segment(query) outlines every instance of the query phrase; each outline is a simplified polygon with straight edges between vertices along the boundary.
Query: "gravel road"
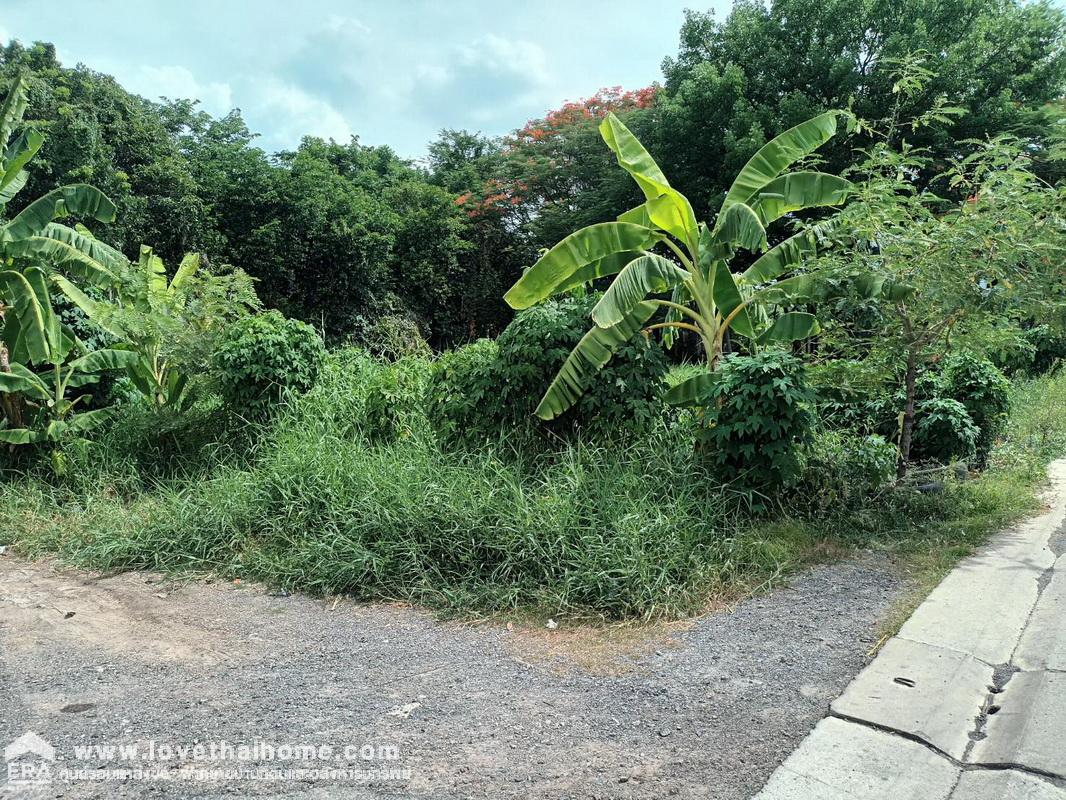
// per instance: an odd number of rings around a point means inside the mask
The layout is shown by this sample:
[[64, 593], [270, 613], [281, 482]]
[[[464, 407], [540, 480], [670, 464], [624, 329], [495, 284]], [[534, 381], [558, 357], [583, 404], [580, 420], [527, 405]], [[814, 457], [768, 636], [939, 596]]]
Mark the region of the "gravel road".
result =
[[[689, 623], [599, 630], [587, 628], [445, 622], [412, 608], [269, 594], [261, 587], [230, 583], [168, 582], [141, 572], [101, 578], [7, 555], [0, 556], [0, 747], [33, 731], [55, 749], [54, 762], [30, 752], [9, 762], [8, 777], [0, 776], [0, 796], [35, 798], [197, 798], [239, 796], [302, 798], [686, 798], [746, 800], [756, 793], [779, 762], [795, 748], [864, 663], [879, 622], [906, 587], [888, 562], [872, 556], [815, 568], [792, 579], [790, 586]], [[132, 767], [174, 769], [183, 765], [202, 769], [304, 769], [296, 778], [256, 780], [202, 772], [165, 780], [115, 778]], [[86, 757], [76, 745], [137, 745], [137, 758]], [[42, 763], [50, 766], [51, 783], [14, 784], [10, 768], [28, 763], [31, 775]], [[282, 745], [329, 746], [319, 761], [280, 760]], [[207, 747], [254, 747], [251, 760], [204, 761]], [[84, 768], [96, 779], [63, 780], [63, 769]], [[156, 747], [154, 761], [143, 760], [150, 746]], [[266, 757], [266, 745], [277, 747], [273, 761]], [[343, 776], [326, 769], [363, 770]]]

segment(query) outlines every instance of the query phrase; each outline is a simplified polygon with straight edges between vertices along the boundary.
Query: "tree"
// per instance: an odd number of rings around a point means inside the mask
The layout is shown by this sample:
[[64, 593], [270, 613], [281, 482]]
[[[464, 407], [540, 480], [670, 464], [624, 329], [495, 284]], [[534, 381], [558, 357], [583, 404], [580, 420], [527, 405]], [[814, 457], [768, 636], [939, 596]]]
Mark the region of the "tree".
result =
[[179, 149], [176, 131], [160, 105], [126, 92], [113, 78], [82, 66], [67, 69], [58, 62], [53, 45], [38, 42], [27, 48], [14, 41], [0, 48], [0, 81], [23, 75], [28, 97], [27, 118], [46, 138], [23, 196], [39, 196], [62, 184], [87, 182], [101, 189], [116, 205], [116, 221], [109, 233], [118, 249], [136, 254], [139, 242], [154, 241], [164, 258], [177, 260], [187, 251], [217, 252], [220, 242], [212, 214], [199, 195], [185, 155]]
[[1040, 181], [1028, 168], [1029, 154], [1016, 140], [1001, 137], [979, 145], [977, 151], [955, 162], [942, 176], [943, 184], [967, 197], [960, 203], [948, 202], [913, 181], [929, 160], [905, 144], [899, 151], [882, 142], [869, 151], [865, 162], [853, 172], [865, 178], [857, 181], [854, 201], [840, 214], [838, 223], [850, 246], [823, 256], [821, 270], [853, 282], [862, 297], [875, 303], [878, 314], [865, 335], [870, 357], [884, 362], [903, 361], [905, 398], [900, 429], [899, 476], [906, 475], [916, 418], [916, 385], [921, 369], [938, 361], [954, 341], [986, 341], [1000, 327], [1016, 327], [1043, 306], [1066, 307], [1066, 279], [1061, 266], [1066, 253], [1064, 193]]
[[[669, 390], [668, 401], [697, 404], [710, 392], [715, 380], [714, 370], [729, 331], [747, 338], [752, 345], [799, 340], [819, 331], [817, 321], [807, 312], [787, 312], [773, 317], [774, 306], [789, 304], [794, 294], [805, 294], [808, 276], [778, 280], [814, 252], [817, 242], [814, 231], [805, 229], [767, 251], [767, 226], [781, 217], [805, 209], [842, 203], [852, 188], [846, 180], [820, 172], [787, 170], [836, 135], [839, 113], [831, 112], [808, 120], [765, 144], [740, 171], [722, 202], [713, 226], [698, 222], [690, 202], [674, 188], [642, 145], [612, 113], [599, 126], [604, 140], [645, 195], [646, 202], [620, 215], [616, 222], [596, 224], [576, 231], [546, 253], [504, 296], [517, 310], [606, 275], [617, 275], [591, 313], [595, 325], [570, 354], [535, 412], [543, 419], [553, 419], [576, 403], [591, 379], [621, 344], [643, 330], [686, 330], [697, 334], [704, 344], [708, 369]], [[727, 263], [738, 248], [763, 253], [739, 278], [732, 274]], [[676, 260], [651, 251], [662, 244]], [[648, 325], [654, 316], [665, 310], [665, 321]], [[671, 300], [647, 296], [672, 292]]]
[[[738, 166], [760, 147], [771, 131], [784, 129], [827, 109], [849, 107], [860, 119], [886, 119], [898, 97], [892, 90], [898, 61], [923, 51], [936, 75], [900, 109], [903, 118], [913, 118], [945, 96], [967, 111], [948, 126], [928, 128], [911, 137], [911, 145], [928, 149], [930, 173], [960, 152], [958, 142], [1009, 132], [1043, 147], [1052, 128], [1039, 109], [1060, 97], [1066, 87], [1065, 12], [1047, 1], [1027, 3], [1016, 0], [771, 0], [739, 0], [723, 22], [709, 12], [686, 11], [678, 54], [664, 61], [665, 86], [656, 105], [657, 125], [649, 145], [668, 173], [678, 175], [678, 189], [691, 198], [698, 213], [715, 206]], [[837, 172], [856, 162], [850, 146], [830, 144], [823, 153], [829, 171]]]

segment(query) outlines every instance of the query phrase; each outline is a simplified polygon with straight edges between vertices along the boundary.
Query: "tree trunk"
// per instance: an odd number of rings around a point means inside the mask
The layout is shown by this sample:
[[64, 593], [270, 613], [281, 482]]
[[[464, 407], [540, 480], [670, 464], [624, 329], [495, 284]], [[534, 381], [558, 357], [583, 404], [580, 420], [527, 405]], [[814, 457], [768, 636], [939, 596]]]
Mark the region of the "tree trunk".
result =
[[901, 430], [899, 447], [900, 451], [897, 467], [897, 477], [902, 478], [906, 476], [910, 455], [914, 421], [916, 385], [917, 359], [916, 347], [912, 345], [908, 352], [907, 364], [905, 378], [906, 400]]

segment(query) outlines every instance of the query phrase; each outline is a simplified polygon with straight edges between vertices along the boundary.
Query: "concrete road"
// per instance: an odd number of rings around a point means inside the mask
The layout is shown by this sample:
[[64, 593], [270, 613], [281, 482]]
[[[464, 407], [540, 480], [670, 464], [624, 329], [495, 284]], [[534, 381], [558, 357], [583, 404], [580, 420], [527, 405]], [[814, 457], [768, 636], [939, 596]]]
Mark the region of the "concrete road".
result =
[[961, 563], [921, 605], [900, 631], [830, 707], [830, 713], [776, 771], [755, 800], [1066, 800], [1066, 459], [1050, 466], [1051, 485], [1045, 513], [999, 535], [985, 550]]

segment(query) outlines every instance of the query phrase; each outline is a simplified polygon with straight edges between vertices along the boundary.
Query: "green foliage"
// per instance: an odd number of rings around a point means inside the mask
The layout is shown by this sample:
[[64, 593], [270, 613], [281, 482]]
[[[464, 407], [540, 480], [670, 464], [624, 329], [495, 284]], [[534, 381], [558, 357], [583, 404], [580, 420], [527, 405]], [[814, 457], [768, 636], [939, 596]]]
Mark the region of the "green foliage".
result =
[[705, 397], [704, 418], [700, 438], [705, 455], [718, 467], [723, 478], [736, 481], [741, 488], [770, 493], [796, 482], [802, 472], [802, 449], [810, 440], [813, 419], [808, 407], [812, 400], [801, 362], [784, 351], [770, 350], [754, 356], [733, 355], [724, 359], [714, 382]]
[[102, 334], [121, 343], [117, 346], [137, 354], [139, 360], [126, 371], [131, 385], [155, 407], [191, 403], [190, 382], [207, 372], [216, 341], [229, 324], [260, 306], [249, 277], [239, 270], [217, 275], [201, 267], [204, 258], [198, 253], [187, 253], [172, 277], [168, 277], [165, 265], [150, 247], [142, 245], [136, 265], [96, 240], [88, 230], [74, 231], [53, 225], [50, 234], [71, 242], [76, 249], [111, 275], [103, 284], [96, 278], [82, 288], [62, 275], [52, 275], [52, 282]]
[[980, 467], [985, 464], [997, 436], [1002, 430], [1008, 416], [1010, 399], [1010, 382], [990, 360], [970, 353], [953, 353], [944, 361], [941, 378], [942, 395], [960, 402], [964, 405], [972, 421], [980, 429], [976, 445], [976, 457]]
[[[797, 280], [805, 288], [813, 278], [806, 274], [778, 281], [813, 253], [823, 229], [804, 230], [774, 247], [743, 274], [735, 277], [727, 263], [740, 249], [762, 253], [767, 250], [767, 226], [781, 217], [810, 208], [840, 205], [852, 190], [848, 180], [818, 172], [789, 170], [834, 136], [841, 112], [828, 112], [794, 126], [761, 147], [738, 173], [712, 224], [698, 222], [688, 199], [675, 190], [642, 144], [613, 113], [608, 113], [599, 127], [604, 142], [644, 194], [645, 203], [618, 215], [618, 221], [588, 226], [569, 235], [545, 253], [508, 291], [504, 300], [519, 310], [603, 276], [617, 274], [591, 315], [595, 325], [577, 343], [536, 408], [537, 417], [552, 420], [576, 404], [588, 386], [621, 345], [641, 331], [663, 329], [669, 344], [680, 330], [698, 334], [710, 370], [714, 369], [728, 334], [746, 338], [750, 347], [804, 339], [819, 332], [819, 323], [806, 311], [779, 312], [779, 307], [810, 301], [808, 289], [796, 290]], [[707, 376], [696, 376], [692, 385], [674, 387], [668, 397], [671, 403], [696, 404], [709, 385]], [[660, 244], [668, 248], [671, 259], [649, 252]], [[665, 321], [647, 325], [661, 311]], [[670, 302], [656, 296], [671, 292]]]
[[[900, 0], [890, 3], [863, 3], [852, 0], [745, 0], [734, 4], [728, 14], [696, 10], [686, 11], [678, 52], [663, 63], [665, 82], [655, 110], [655, 135], [649, 143], [668, 173], [678, 176], [678, 188], [697, 203], [697, 214], [707, 213], [742, 163], [774, 133], [822, 111], [850, 106], [860, 118], [874, 120], [890, 118], [901, 92], [895, 90], [899, 62], [914, 53], [936, 54], [926, 61], [937, 73], [920, 94], [909, 98], [897, 111], [899, 120], [911, 120], [943, 97], [967, 112], [939, 128], [904, 129], [907, 140], [940, 164], [957, 154], [960, 141], [989, 139], [1005, 131], [1024, 132], [1038, 151], [1047, 147], [1056, 125], [1040, 113], [1044, 105], [1060, 97], [1066, 73], [1066, 58], [1059, 44], [1066, 29], [1066, 15], [1054, 3], [1013, 0]], [[826, 147], [827, 172], [839, 172], [858, 157], [851, 143], [838, 142]]]
[[366, 386], [363, 413], [364, 432], [372, 441], [391, 441], [412, 436], [426, 427], [425, 396], [431, 368], [429, 363], [424, 357], [408, 356], [393, 362], [384, 362], [368, 359], [363, 362]]
[[[498, 339], [499, 357], [494, 377], [496, 396], [486, 396], [483, 409], [488, 429], [498, 433], [530, 425], [533, 412], [551, 379], [586, 331], [588, 315], [598, 298], [590, 295], [583, 298], [565, 298], [542, 304], [519, 313]], [[661, 395], [667, 369], [665, 358], [660, 348], [642, 336], [621, 344], [617, 352], [618, 358], [595, 374], [580, 400], [566, 417], [537, 428], [557, 435], [620, 436], [648, 430], [661, 415]]]
[[446, 441], [482, 442], [516, 434], [523, 436], [621, 438], [649, 431], [662, 416], [661, 398], [667, 367], [661, 348], [641, 337], [621, 345], [619, 357], [598, 373], [578, 403], [565, 418], [546, 423], [536, 422], [532, 413], [552, 376], [584, 333], [588, 314], [598, 299], [596, 295], [557, 299], [520, 312], [495, 342], [479, 342], [441, 357], [435, 365], [429, 392], [429, 415], [435, 429]]
[[839, 514], [842, 510], [859, 508], [864, 505], [877, 502], [875, 496], [894, 479], [898, 452], [895, 446], [877, 434], [866, 435], [836, 430], [822, 430], [815, 434], [811, 443], [801, 481], [794, 495], [794, 502], [814, 512], [822, 514]]
[[26, 407], [5, 403], [3, 425], [0, 429], [0, 442], [12, 445], [49, 444], [54, 471], [63, 475], [66, 470], [64, 453], [55, 446], [81, 439], [109, 418], [111, 409], [83, 410], [91, 397], [87, 394], [69, 397], [70, 391], [98, 382], [101, 373], [129, 368], [137, 357], [132, 353], [116, 349], [101, 349], [88, 352], [61, 323], [53, 308], [44, 272], [32, 266], [23, 272], [8, 270], [0, 272], [0, 297], [9, 305], [4, 309], [3, 354], [14, 358], [0, 374], [0, 395], [20, 395]]
[[1020, 381], [1012, 386], [1009, 418], [1001, 440], [994, 449], [990, 461], [990, 469], [1007, 469], [1021, 471], [1042, 481], [1044, 477], [1046, 463], [1066, 453], [1066, 371], [1060, 371], [1047, 376]]
[[1032, 374], [1038, 375], [1046, 374], [1066, 362], [1066, 331], [1058, 330], [1046, 325], [1042, 325], [1032, 329], [1030, 335], [1034, 345], [1033, 359], [1030, 368]]
[[432, 371], [427, 390], [427, 414], [431, 425], [443, 442], [452, 443], [464, 441], [475, 442], [484, 438], [491, 425], [487, 409], [497, 407], [500, 388], [498, 379], [499, 359], [499, 346], [495, 340], [482, 339], [442, 354], [432, 364]]
[[433, 355], [429, 345], [424, 338], [416, 321], [409, 316], [394, 314], [386, 314], [373, 322], [363, 336], [364, 342], [371, 353], [389, 360], [395, 360], [406, 357], [416, 357], [428, 359]]
[[919, 403], [913, 445], [915, 458], [920, 460], [927, 459], [947, 463], [957, 459], [968, 460], [974, 456], [981, 432], [970, 416], [966, 408], [961, 402], [948, 398], [935, 398]]
[[307, 324], [285, 317], [276, 310], [238, 320], [224, 332], [213, 355], [213, 364], [222, 394], [230, 406], [243, 415], [256, 417], [268, 414], [291, 393], [299, 394], [308, 391], [315, 384], [325, 355], [325, 348], [317, 332]]

